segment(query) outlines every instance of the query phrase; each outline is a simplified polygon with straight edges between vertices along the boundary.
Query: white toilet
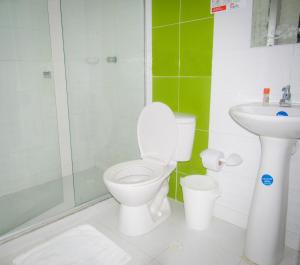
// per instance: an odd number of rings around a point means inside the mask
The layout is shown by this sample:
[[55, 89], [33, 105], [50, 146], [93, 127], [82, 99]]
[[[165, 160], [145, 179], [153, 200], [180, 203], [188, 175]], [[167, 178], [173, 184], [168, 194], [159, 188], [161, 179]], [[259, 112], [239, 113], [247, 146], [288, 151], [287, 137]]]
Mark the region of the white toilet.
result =
[[167, 105], [157, 102], [144, 107], [139, 117], [137, 127], [138, 142], [142, 159], [125, 162], [115, 165], [106, 170], [104, 174], [104, 182], [110, 192], [120, 204], [119, 228], [122, 233], [131, 236], [135, 236], [145, 234], [154, 228], [168, 217], [171, 212], [169, 202], [167, 198], [168, 188], [168, 180], [169, 176], [176, 167], [177, 161], [188, 161], [191, 155], [193, 144], [195, 128], [195, 117], [190, 115], [180, 114], [174, 114]]

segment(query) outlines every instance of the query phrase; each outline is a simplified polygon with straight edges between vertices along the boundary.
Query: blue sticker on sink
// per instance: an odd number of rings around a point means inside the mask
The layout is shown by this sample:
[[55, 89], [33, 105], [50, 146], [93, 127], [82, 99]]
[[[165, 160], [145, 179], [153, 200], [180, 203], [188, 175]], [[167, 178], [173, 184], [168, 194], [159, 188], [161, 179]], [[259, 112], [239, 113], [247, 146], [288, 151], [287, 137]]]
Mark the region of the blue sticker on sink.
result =
[[276, 116], [288, 116], [288, 113], [284, 111], [280, 111], [276, 113]]
[[273, 184], [273, 178], [272, 176], [268, 174], [264, 174], [261, 178], [261, 180], [264, 185], [269, 186]]

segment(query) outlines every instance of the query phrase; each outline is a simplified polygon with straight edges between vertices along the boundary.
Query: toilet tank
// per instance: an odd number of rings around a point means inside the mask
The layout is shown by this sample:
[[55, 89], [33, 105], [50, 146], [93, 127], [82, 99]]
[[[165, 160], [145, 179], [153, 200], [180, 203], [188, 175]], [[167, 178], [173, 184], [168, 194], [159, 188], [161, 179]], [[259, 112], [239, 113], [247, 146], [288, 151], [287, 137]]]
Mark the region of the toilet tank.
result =
[[175, 151], [173, 159], [176, 161], [186, 161], [190, 160], [192, 152], [193, 145], [195, 132], [195, 127], [196, 121], [195, 116], [189, 114], [179, 113], [175, 113], [175, 116], [178, 130], [178, 134], [176, 151]]

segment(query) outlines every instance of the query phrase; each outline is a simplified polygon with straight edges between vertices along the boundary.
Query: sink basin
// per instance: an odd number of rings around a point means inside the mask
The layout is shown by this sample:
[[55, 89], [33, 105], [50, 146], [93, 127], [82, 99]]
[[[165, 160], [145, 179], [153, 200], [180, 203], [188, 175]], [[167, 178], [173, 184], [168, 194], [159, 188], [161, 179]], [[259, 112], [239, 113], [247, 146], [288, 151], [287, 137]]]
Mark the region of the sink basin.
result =
[[259, 135], [261, 144], [261, 150], [260, 163], [250, 210], [247, 227], [245, 247], [245, 256], [256, 264], [271, 265], [279, 265], [283, 257], [285, 241], [289, 178], [289, 169], [290, 159], [297, 149], [297, 143], [300, 136], [300, 105], [293, 105], [290, 107], [281, 107], [277, 104], [264, 105], [260, 103], [251, 103], [232, 107], [229, 112], [231, 117], [242, 127], [255, 134]]
[[264, 105], [260, 103], [251, 103], [249, 104], [245, 104], [232, 107], [229, 112], [231, 116], [238, 124], [246, 129], [251, 132], [260, 136], [266, 136], [278, 138], [293, 139], [300, 139], [300, 105], [293, 105], [290, 107], [281, 107], [277, 104]]

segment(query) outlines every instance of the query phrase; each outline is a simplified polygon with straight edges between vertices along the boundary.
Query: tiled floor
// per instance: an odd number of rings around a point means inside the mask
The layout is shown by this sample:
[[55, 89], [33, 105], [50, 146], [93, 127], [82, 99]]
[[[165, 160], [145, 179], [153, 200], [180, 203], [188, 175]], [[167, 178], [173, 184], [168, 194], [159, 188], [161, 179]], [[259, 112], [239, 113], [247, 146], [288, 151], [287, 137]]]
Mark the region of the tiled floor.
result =
[[[172, 201], [172, 208], [173, 212], [171, 217], [153, 231], [143, 236], [137, 237], [129, 237], [122, 235], [118, 232], [117, 225], [118, 205], [113, 199], [109, 199], [94, 206], [24, 236], [18, 239], [0, 246], [0, 265], [11, 265], [14, 257], [66, 230], [81, 224], [90, 224], [107, 236], [131, 255], [132, 259], [127, 265], [238, 265], [247, 265], [251, 264], [242, 258], [243, 253], [244, 231], [236, 226], [229, 224], [218, 219], [214, 219], [212, 225], [208, 230], [201, 232], [189, 229], [185, 226], [183, 205]], [[285, 259], [281, 265], [300, 265], [300, 256], [298, 252], [290, 249], [286, 249]]]

